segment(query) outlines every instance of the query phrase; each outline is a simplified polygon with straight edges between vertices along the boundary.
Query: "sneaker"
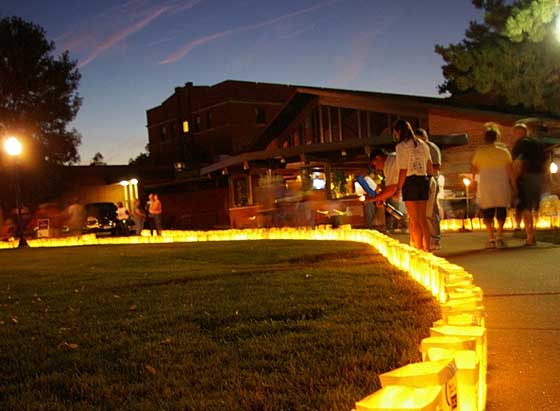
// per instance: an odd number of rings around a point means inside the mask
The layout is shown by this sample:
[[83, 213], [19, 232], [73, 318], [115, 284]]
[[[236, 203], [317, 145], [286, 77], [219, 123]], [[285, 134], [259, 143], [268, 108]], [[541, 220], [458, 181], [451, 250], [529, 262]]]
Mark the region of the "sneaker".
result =
[[507, 246], [507, 245], [504, 241], [504, 240], [500, 238], [501, 239], [496, 239], [495, 243], [495, 247], [500, 249], [508, 247]]
[[495, 240], [491, 239], [486, 242], [485, 247], [487, 249], [491, 249], [496, 248], [496, 244]]

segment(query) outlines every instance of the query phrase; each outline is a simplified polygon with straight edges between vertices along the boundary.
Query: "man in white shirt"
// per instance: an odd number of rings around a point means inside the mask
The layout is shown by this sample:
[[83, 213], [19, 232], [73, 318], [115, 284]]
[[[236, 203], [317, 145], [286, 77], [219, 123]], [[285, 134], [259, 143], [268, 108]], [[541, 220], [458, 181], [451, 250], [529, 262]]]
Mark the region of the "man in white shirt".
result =
[[432, 175], [430, 181], [430, 189], [426, 212], [427, 219], [430, 227], [431, 241], [431, 249], [440, 249], [441, 232], [440, 227], [440, 213], [437, 198], [439, 185], [438, 181], [440, 168], [441, 168], [442, 157], [440, 149], [436, 144], [429, 140], [427, 132], [425, 129], [419, 128], [414, 132], [418, 138], [428, 144], [432, 161]]
[[[384, 178], [384, 187], [382, 191], [378, 193], [375, 197], [367, 200], [379, 204], [386, 202], [401, 212], [405, 213], [405, 208], [398, 190], [399, 169], [397, 165], [396, 156], [395, 152], [389, 153], [382, 149], [375, 149], [370, 153], [371, 165], [378, 171], [382, 171]], [[389, 229], [394, 229], [396, 225], [396, 222], [391, 216], [387, 225]]]

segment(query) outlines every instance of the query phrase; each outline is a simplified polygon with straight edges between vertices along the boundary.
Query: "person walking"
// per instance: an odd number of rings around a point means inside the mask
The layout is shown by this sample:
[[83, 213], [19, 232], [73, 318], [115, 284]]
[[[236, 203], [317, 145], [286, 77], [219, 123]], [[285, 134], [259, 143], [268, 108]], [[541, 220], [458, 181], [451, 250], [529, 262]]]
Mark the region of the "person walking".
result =
[[536, 217], [535, 213], [539, 210], [540, 200], [544, 189], [546, 157], [544, 146], [541, 142], [529, 134], [526, 125], [519, 124], [516, 128], [520, 128], [525, 130], [524, 135], [515, 143], [512, 151], [514, 162], [513, 168], [515, 177], [517, 191], [518, 201], [516, 208], [521, 214], [525, 226], [526, 236], [526, 245], [531, 246], [536, 244], [534, 225]]
[[74, 198], [71, 204], [66, 209], [65, 213], [67, 217], [66, 224], [68, 228], [71, 235], [80, 235], [86, 218], [85, 214], [85, 210], [83, 206], [78, 198]]
[[[504, 248], [506, 245], [503, 239], [503, 227], [506, 219], [507, 211], [512, 199], [512, 188], [514, 184], [512, 169], [512, 158], [507, 148], [498, 142], [501, 134], [497, 125], [490, 125], [486, 130], [484, 136], [484, 144], [476, 150], [471, 162], [473, 176], [478, 176], [476, 200], [478, 205], [481, 210], [488, 235], [488, 239], [486, 243], [486, 248]], [[498, 220], [497, 230], [494, 229], [494, 219]]]
[[134, 203], [134, 206], [132, 216], [135, 226], [135, 231], [136, 235], [141, 235], [142, 230], [143, 230], [146, 218], [146, 213], [143, 207], [142, 207], [140, 199], [136, 199]]
[[437, 250], [441, 248], [440, 210], [438, 205], [439, 183], [439, 176], [442, 160], [442, 155], [440, 149], [436, 144], [429, 140], [428, 134], [426, 130], [422, 128], [418, 128], [415, 132], [418, 138], [428, 144], [429, 149], [432, 162], [432, 172], [430, 179], [429, 197], [427, 203], [427, 207], [426, 214], [429, 225], [431, 238], [430, 245], [431, 250]]
[[405, 203], [409, 219], [410, 242], [412, 246], [430, 252], [430, 232], [426, 214], [426, 210], [429, 193], [429, 177], [432, 173], [432, 163], [428, 145], [415, 135], [411, 126], [406, 120], [398, 119], [393, 126], [393, 137], [397, 140], [396, 151], [397, 164], [399, 171], [398, 189], [402, 192], [402, 198]]
[[152, 195], [149, 207], [149, 213], [153, 220], [153, 224], [156, 231], [157, 235], [161, 235], [162, 229], [162, 222], [161, 218], [162, 210], [162, 205], [159, 199], [157, 194], [152, 194]]

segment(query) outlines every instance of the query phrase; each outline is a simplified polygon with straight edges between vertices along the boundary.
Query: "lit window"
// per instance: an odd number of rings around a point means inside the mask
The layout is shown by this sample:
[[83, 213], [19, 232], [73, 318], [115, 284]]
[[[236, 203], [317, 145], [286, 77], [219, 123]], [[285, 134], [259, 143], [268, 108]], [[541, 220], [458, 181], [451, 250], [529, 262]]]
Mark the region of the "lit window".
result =
[[183, 124], [183, 131], [184, 133], [188, 133], [189, 131], [189, 123], [188, 121], [184, 121]]

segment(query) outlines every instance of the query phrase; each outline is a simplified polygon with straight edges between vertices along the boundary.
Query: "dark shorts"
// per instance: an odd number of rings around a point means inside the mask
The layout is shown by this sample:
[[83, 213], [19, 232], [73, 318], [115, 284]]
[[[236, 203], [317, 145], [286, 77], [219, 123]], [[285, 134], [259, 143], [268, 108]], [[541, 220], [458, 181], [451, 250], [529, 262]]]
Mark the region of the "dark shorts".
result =
[[423, 176], [414, 175], [406, 177], [402, 190], [402, 195], [403, 201], [427, 201], [429, 196], [429, 184], [430, 178], [427, 176]]
[[481, 212], [484, 220], [489, 221], [487, 220], [492, 220], [495, 218], [499, 221], [505, 221], [507, 214], [507, 209], [504, 207], [496, 207], [494, 208], [482, 209]]
[[544, 174], [528, 173], [520, 175], [517, 181], [518, 199], [516, 209], [521, 211], [526, 210], [539, 210], [540, 200], [543, 192], [544, 180]]

